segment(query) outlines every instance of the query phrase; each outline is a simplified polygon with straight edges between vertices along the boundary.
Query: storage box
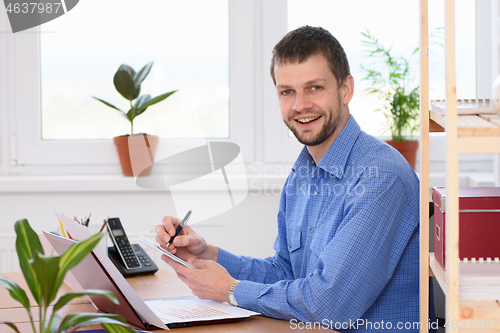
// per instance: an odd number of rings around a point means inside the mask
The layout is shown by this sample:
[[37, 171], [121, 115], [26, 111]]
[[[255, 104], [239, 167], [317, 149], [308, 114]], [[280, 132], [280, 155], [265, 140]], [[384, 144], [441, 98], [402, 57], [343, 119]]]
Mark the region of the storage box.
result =
[[[498, 261], [500, 257], [500, 187], [475, 187], [471, 188], [459, 188], [459, 259], [465, 261]], [[434, 213], [434, 245], [435, 257], [444, 269], [446, 257], [445, 248], [446, 208], [446, 190], [442, 187], [434, 187], [432, 193], [432, 198], [435, 206]]]

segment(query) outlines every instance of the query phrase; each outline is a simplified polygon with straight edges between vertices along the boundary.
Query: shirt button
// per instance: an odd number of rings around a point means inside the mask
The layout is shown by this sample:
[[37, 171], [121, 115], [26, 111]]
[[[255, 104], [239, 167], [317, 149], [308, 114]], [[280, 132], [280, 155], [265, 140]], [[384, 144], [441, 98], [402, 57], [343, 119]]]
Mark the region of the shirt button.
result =
[[309, 229], [310, 232], [313, 232], [314, 230], [313, 226], [312, 228], [311, 226]]
[[288, 245], [290, 249], [292, 246], [292, 244], [290, 243]]
[[319, 193], [319, 190], [315, 190], [314, 193], [316, 195], [320, 194]]
[[321, 249], [320, 252], [323, 252], [324, 249]]

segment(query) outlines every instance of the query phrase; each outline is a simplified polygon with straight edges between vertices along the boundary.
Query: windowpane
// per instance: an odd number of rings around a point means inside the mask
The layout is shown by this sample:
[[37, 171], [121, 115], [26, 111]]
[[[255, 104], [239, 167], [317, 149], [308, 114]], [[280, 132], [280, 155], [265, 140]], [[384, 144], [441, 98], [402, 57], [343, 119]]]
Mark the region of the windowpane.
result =
[[[383, 113], [374, 111], [382, 106], [382, 102], [374, 95], [368, 95], [365, 91], [370, 85], [361, 79], [365, 76], [360, 67], [361, 64], [368, 64], [373, 62], [365, 56], [361, 33], [367, 30], [383, 44], [386, 49], [392, 47], [391, 54], [395, 56], [402, 56], [407, 59], [411, 59], [411, 70], [409, 87], [413, 88], [419, 85], [419, 61], [418, 54], [412, 55], [415, 48], [419, 46], [419, 4], [417, 0], [411, 1], [387, 0], [377, 4], [370, 0], [337, 1], [321, 0], [288, 0], [288, 31], [304, 25], [321, 26], [330, 31], [339, 41], [347, 54], [355, 84], [354, 96], [350, 104], [350, 110], [363, 130], [373, 135], [382, 135], [389, 136], [390, 132], [383, 132], [385, 121]], [[456, 5], [457, 39], [457, 93], [459, 98], [475, 98], [475, 1], [458, 0]], [[434, 46], [430, 49], [437, 57], [431, 57], [430, 66], [431, 99], [444, 98], [444, 49]], [[444, 26], [444, 1], [431, 2], [429, 10], [432, 20], [429, 28], [431, 32], [435, 28]]]
[[113, 76], [122, 63], [130, 65], [137, 71], [150, 61], [154, 61], [153, 68], [141, 87], [141, 94], [149, 94], [153, 97], [172, 90], [180, 90], [164, 101], [152, 106], [134, 121], [134, 133], [145, 132], [167, 138], [227, 138], [229, 134], [229, 83], [228, 0], [185, 0], [181, 1], [167, 0], [132, 1], [116, 0], [81, 0], [76, 7], [63, 16], [41, 26], [41, 63], [42, 139], [109, 139], [115, 136], [130, 133], [130, 123], [116, 111], [90, 97], [95, 96], [107, 101], [128, 112], [130, 103], [116, 91], [113, 84]]

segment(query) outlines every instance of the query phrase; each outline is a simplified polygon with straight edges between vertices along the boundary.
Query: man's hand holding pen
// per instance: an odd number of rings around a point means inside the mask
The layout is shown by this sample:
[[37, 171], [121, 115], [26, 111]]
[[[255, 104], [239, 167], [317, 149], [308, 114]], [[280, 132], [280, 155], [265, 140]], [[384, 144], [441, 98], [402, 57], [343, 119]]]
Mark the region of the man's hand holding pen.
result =
[[217, 260], [218, 252], [218, 248], [207, 244], [205, 240], [188, 226], [184, 226], [171, 244], [167, 248], [166, 246], [170, 241], [172, 237], [176, 234], [176, 229], [180, 222], [178, 218], [166, 216], [162, 220], [163, 224], [156, 227], [156, 241], [163, 247], [173, 254], [186, 261], [190, 258], [193, 258], [209, 260]]
[[187, 225], [182, 228], [171, 244], [167, 248], [166, 246], [174, 235], [176, 235], [176, 229], [180, 223], [179, 219], [173, 217], [167, 216], [162, 219], [163, 224], [156, 227], [157, 236], [156, 241], [163, 247], [173, 254], [186, 261], [197, 268], [196, 270], [186, 267], [163, 255], [162, 259], [174, 269], [179, 277], [193, 292], [193, 294], [202, 299], [209, 299], [220, 302], [228, 302], [228, 292], [235, 280], [223, 267], [215, 262], [218, 256], [218, 248], [212, 245], [207, 244], [205, 240], [194, 231]]

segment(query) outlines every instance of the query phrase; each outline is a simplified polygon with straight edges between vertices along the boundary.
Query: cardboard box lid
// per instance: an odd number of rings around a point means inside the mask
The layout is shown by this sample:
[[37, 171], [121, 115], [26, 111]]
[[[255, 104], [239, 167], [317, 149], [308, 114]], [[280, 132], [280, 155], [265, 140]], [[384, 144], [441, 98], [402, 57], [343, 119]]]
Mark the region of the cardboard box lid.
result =
[[[459, 210], [499, 210], [500, 213], [500, 187], [469, 187], [465, 188], [459, 188]], [[432, 191], [432, 198], [434, 202], [442, 212], [445, 212], [446, 202], [446, 190], [442, 187], [434, 187]]]

